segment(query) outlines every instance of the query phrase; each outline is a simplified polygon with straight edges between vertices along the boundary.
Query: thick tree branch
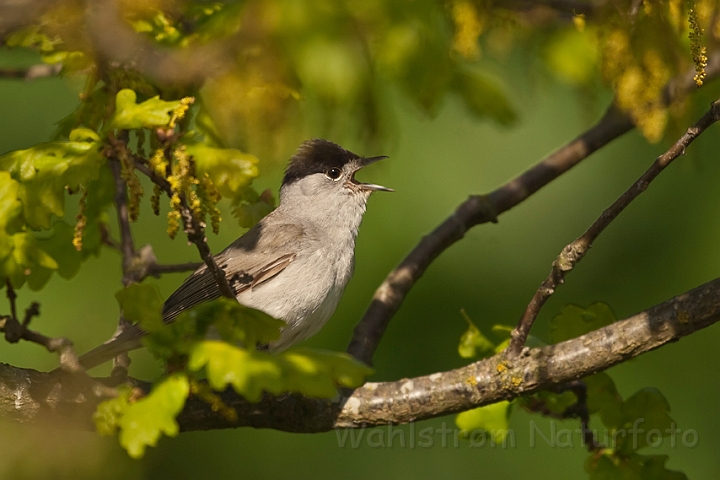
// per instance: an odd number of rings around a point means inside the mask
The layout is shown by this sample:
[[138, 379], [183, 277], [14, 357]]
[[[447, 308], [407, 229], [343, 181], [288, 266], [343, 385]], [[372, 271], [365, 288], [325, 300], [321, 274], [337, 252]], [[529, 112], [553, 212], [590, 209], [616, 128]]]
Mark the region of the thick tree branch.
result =
[[[454, 413], [555, 387], [592, 374], [677, 340], [720, 321], [720, 277], [684, 294], [669, 300], [631, 317], [577, 338], [556, 345], [524, 350], [522, 355], [509, 357], [503, 353], [458, 369], [415, 378], [391, 382], [368, 383], [340, 401], [309, 399], [299, 395], [265, 396], [259, 403], [250, 403], [228, 390], [221, 395], [225, 404], [238, 412], [237, 422], [231, 422], [221, 413], [215, 412], [202, 400], [191, 397], [178, 420], [182, 430], [206, 430], [247, 426], [297, 432], [320, 432], [340, 428], [347, 428], [406, 423]], [[54, 375], [0, 364], [0, 415], [23, 422], [36, 422], [49, 419], [82, 428], [92, 428], [91, 417], [97, 404], [96, 384], [82, 378]], [[139, 382], [138, 386], [148, 390], [150, 385]]]
[[[498, 215], [512, 208], [604, 146], [634, 128], [634, 123], [630, 116], [617, 110], [612, 104], [600, 120], [594, 126], [517, 177], [501, 187], [486, 195], [472, 195], [456, 209], [454, 213], [423, 238], [420, 242], [388, 276], [376, 291], [369, 307], [356, 327], [347, 352], [365, 363], [371, 364], [373, 355], [390, 320], [398, 310], [407, 294], [429, 266], [441, 253], [463, 237], [470, 228], [488, 222], [495, 222]], [[693, 70], [670, 81], [664, 91], [664, 101], [668, 105], [695, 88]], [[708, 79], [717, 77], [720, 73], [720, 51], [710, 56], [706, 70]]]
[[512, 338], [508, 351], [513, 354], [518, 354], [523, 347], [533, 324], [544, 304], [554, 293], [557, 287], [563, 283], [566, 275], [583, 259], [597, 238], [619, 215], [631, 202], [647, 189], [650, 183], [673, 161], [680, 156], [685, 154], [686, 149], [699, 135], [716, 122], [720, 120], [720, 99], [712, 103], [710, 109], [692, 126], [662, 155], [658, 157], [648, 170], [609, 207], [605, 209], [593, 224], [579, 237], [565, 247], [552, 264], [551, 272], [541, 284], [526, 308], [517, 326], [512, 333]]

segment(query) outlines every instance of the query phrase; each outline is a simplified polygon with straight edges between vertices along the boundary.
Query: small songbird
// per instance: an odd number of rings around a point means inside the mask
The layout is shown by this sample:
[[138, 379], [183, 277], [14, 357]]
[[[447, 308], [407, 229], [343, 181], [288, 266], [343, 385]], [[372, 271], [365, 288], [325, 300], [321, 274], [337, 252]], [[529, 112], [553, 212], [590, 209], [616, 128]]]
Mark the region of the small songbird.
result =
[[[215, 257], [215, 261], [224, 271], [238, 301], [243, 305], [257, 309], [285, 322], [278, 340], [269, 345], [270, 352], [281, 351], [317, 333], [335, 311], [345, 288], [353, 273], [355, 242], [369, 196], [373, 191], [393, 191], [383, 186], [358, 182], [354, 176], [358, 170], [386, 156], [363, 158], [327, 140], [313, 139], [303, 143], [289, 161], [281, 186], [279, 206], [252, 228]], [[198, 304], [222, 296], [215, 280], [205, 265], [195, 271], [165, 302], [163, 313], [165, 322], [170, 322], [181, 312]], [[81, 363], [87, 369], [105, 362], [124, 352], [141, 347], [140, 338], [146, 333], [137, 325], [133, 325], [111, 340], [82, 356]]]

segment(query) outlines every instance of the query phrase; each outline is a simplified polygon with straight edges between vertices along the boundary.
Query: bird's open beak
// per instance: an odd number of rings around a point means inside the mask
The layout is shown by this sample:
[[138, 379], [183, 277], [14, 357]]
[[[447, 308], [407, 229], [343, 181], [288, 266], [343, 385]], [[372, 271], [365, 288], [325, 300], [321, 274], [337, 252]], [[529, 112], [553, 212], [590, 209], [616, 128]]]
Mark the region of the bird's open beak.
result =
[[[364, 183], [356, 181], [358, 186], [365, 190], [372, 191], [381, 191], [394, 192], [394, 190], [380, 185]], [[376, 156], [374, 157], [361, 158], [359, 161], [360, 166], [358, 170], [378, 161], [389, 157], [385, 156]]]

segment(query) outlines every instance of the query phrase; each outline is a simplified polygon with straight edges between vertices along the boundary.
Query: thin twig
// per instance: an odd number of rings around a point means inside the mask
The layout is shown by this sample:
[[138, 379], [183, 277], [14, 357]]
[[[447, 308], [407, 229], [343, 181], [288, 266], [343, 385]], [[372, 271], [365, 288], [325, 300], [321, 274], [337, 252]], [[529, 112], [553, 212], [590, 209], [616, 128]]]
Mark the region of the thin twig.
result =
[[[189, 241], [195, 244], [203, 261], [213, 275], [223, 296], [234, 299], [235, 295], [227, 280], [226, 274], [216, 263], [208, 245], [203, 225], [195, 218], [191, 210], [188, 206], [185, 198], [181, 195], [181, 215], [185, 232]], [[153, 183], [157, 185], [169, 196], [173, 195], [172, 189], [168, 181], [149, 168], [139, 159], [132, 155], [136, 169], [148, 177]]]
[[119, 242], [112, 237], [105, 223], [99, 223], [99, 227], [101, 236], [101, 240], [103, 244], [112, 248], [116, 250], [120, 251], [120, 246]]
[[63, 337], [54, 338], [46, 336], [28, 328], [31, 319], [39, 314], [39, 303], [33, 302], [27, 309], [22, 323], [18, 320], [16, 301], [17, 295], [10, 281], [6, 279], [6, 294], [10, 304], [11, 315], [2, 317], [3, 321], [0, 325], [0, 331], [4, 333], [6, 341], [10, 343], [16, 343], [21, 340], [24, 340], [44, 346], [49, 351], [59, 354], [61, 367], [66, 371], [75, 372], [85, 372], [80, 364], [78, 358], [73, 349], [73, 342]]
[[6, 280], [6, 296], [9, 302], [11, 311], [11, 316], [13, 319], [17, 319], [17, 310], [16, 303], [17, 295], [14, 290], [11, 283], [9, 277]]
[[569, 382], [549, 389], [558, 394], [570, 391], [576, 396], [576, 402], [561, 413], [555, 413], [540, 399], [536, 397], [524, 397], [524, 402], [520, 405], [526, 410], [546, 416], [559, 419], [578, 418], [581, 425], [581, 434], [585, 445], [591, 452], [599, 450], [605, 446], [596, 441], [593, 431], [589, 428], [590, 416], [587, 404], [587, 385], [582, 379]]
[[[120, 233], [119, 249], [122, 256], [122, 284], [126, 287], [141, 280], [137, 278], [136, 273], [138, 269], [137, 260], [143, 258], [136, 253], [132, 234], [128, 202], [127, 183], [122, 175], [122, 166], [119, 158], [109, 158], [108, 163], [113, 175], [115, 184], [115, 203]], [[127, 371], [130, 361], [128, 353], [122, 353], [113, 359], [113, 365], [119, 370]], [[110, 136], [110, 143], [116, 148], [109, 153], [114, 154], [119, 145], [125, 146], [128, 138], [128, 131], [121, 131], [116, 138]], [[119, 316], [115, 336], [119, 335], [127, 329], [130, 325], [121, 312]]]
[[649, 185], [671, 162], [685, 153], [687, 147], [701, 134], [709, 127], [720, 119], [720, 100], [716, 100], [706, 113], [677, 140], [673, 146], [655, 160], [651, 167], [609, 207], [605, 210], [591, 226], [578, 238], [564, 248], [553, 263], [551, 272], [538, 288], [523, 314], [517, 326], [512, 333], [512, 339], [507, 352], [512, 355], [519, 354], [524, 345], [531, 328], [543, 305], [553, 294], [558, 286], [564, 282], [564, 278], [587, 253], [596, 239], [617, 217], [631, 202], [647, 189]]
[[[130, 267], [136, 255], [130, 224], [128, 204], [127, 185], [124, 179], [122, 178], [120, 161], [116, 159], [111, 159], [109, 166], [113, 174], [115, 182], [116, 191], [114, 199], [117, 213], [120, 232], [120, 250], [122, 255], [123, 283], [126, 286], [134, 282], [129, 273]], [[117, 144], [124, 143], [122, 138], [119, 138], [113, 142]]]
[[25, 316], [22, 323], [22, 328], [27, 328], [30, 322], [35, 316], [39, 316], [39, 306], [40, 306], [38, 302], [32, 302], [30, 306], [26, 309]]
[[567, 417], [574, 417], [580, 419], [582, 439], [584, 443], [590, 452], [597, 451], [605, 447], [597, 441], [594, 433], [589, 427], [590, 417], [587, 401], [587, 385], [581, 378], [567, 383], [559, 388], [560, 391], [568, 390], [573, 392], [577, 399], [576, 403], [568, 408], [563, 414]]
[[[477, 225], [496, 221], [497, 216], [519, 204], [543, 187], [578, 164], [593, 153], [634, 128], [635, 124], [628, 114], [620, 112], [612, 104], [597, 123], [578, 137], [550, 155], [511, 181], [487, 195], [474, 195], [460, 205], [455, 212], [430, 233], [425, 236], [420, 242], [386, 278], [376, 291], [370, 305], [356, 327], [347, 352], [365, 363], [371, 364], [373, 355], [391, 319], [399, 309], [409, 291], [433, 261], [444, 251], [463, 237], [468, 230]], [[664, 90], [663, 99], [666, 106], [696, 88], [693, 79], [694, 69], [669, 81]], [[707, 78], [716, 78], [720, 73], [720, 51], [708, 58]]]

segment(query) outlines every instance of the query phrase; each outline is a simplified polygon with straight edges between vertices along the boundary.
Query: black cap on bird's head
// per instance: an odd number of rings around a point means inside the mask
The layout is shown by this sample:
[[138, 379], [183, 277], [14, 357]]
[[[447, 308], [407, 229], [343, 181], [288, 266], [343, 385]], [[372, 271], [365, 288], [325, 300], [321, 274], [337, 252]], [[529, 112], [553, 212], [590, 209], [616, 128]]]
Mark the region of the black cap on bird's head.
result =
[[346, 171], [350, 173], [349, 180], [356, 186], [369, 191], [393, 191], [390, 189], [382, 186], [357, 182], [354, 178], [354, 173], [363, 167], [388, 157], [384, 156], [368, 157], [361, 157], [332, 142], [322, 139], [312, 139], [302, 143], [295, 154], [291, 158], [285, 172], [282, 185], [289, 185], [309, 175], [322, 174], [333, 180], [338, 179], [341, 172]]

